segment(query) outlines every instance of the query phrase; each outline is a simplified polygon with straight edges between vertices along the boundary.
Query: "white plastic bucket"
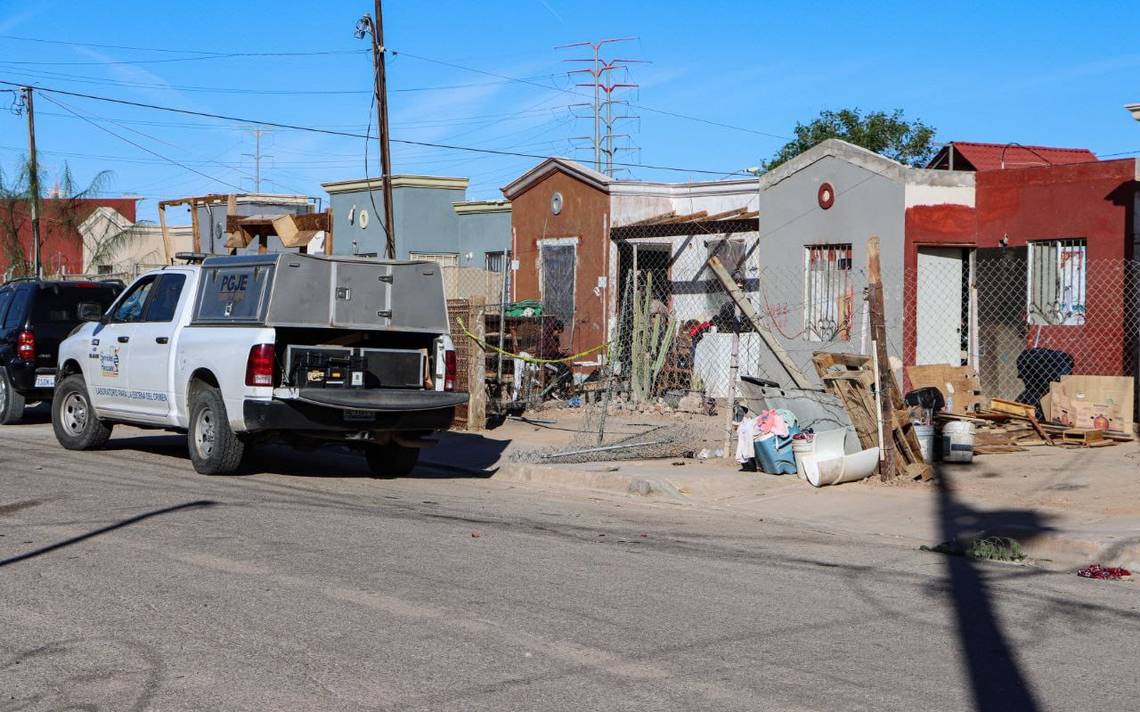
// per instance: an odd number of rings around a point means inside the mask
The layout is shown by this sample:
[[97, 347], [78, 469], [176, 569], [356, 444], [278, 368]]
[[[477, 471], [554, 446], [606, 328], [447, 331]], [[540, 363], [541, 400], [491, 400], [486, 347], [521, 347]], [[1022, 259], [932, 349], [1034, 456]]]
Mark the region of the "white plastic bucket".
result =
[[919, 442], [922, 458], [927, 463], [933, 463], [934, 443], [934, 429], [933, 425], [921, 425], [915, 424], [914, 431]]
[[814, 457], [815, 451], [815, 445], [814, 440], [794, 440], [792, 446], [793, 453], [795, 458], [798, 478], [806, 480], [804, 462], [806, 457]]
[[942, 431], [942, 461], [949, 462], [967, 463], [972, 462], [973, 454], [975, 429], [973, 424], [965, 421], [955, 421], [944, 424]]

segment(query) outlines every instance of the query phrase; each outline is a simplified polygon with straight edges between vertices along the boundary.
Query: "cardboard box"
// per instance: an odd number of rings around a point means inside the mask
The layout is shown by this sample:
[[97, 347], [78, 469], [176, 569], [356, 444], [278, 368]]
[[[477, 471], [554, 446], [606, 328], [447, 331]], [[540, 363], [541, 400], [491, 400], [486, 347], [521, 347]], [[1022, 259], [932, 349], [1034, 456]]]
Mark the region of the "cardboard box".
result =
[[1134, 384], [1133, 377], [1080, 375], [1062, 376], [1061, 382], [1050, 383], [1050, 392], [1042, 398], [1041, 407], [1046, 420], [1071, 427], [1132, 432], [1134, 409], [1133, 405]]
[[976, 411], [978, 406], [983, 402], [980, 391], [980, 383], [976, 370], [968, 366], [954, 366], [948, 364], [908, 366], [906, 372], [911, 390], [927, 387], [935, 387], [941, 392], [948, 405], [953, 400], [950, 412], [963, 415]]

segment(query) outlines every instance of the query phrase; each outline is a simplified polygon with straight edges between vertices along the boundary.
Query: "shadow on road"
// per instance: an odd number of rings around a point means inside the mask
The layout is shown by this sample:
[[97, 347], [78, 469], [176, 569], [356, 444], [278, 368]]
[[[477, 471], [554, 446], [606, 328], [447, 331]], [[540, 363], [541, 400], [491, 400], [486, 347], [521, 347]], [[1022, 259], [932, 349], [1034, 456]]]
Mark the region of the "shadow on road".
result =
[[[1031, 685], [1020, 668], [1013, 645], [1003, 630], [997, 616], [988, 584], [979, 568], [980, 563], [966, 556], [946, 555], [945, 560], [949, 589], [956, 615], [960, 654], [971, 684], [975, 710], [980, 712], [1003, 711], [1033, 712], [1038, 709]], [[952, 468], [937, 462], [934, 467], [938, 491], [939, 517], [943, 541], [964, 541], [985, 531], [988, 523], [1010, 525], [1027, 530], [1041, 530], [1046, 528], [1039, 515], [1030, 510], [978, 511], [957, 500], [953, 495]]]
[[[368, 467], [363, 455], [338, 445], [304, 449], [281, 444], [264, 444], [251, 448], [242, 469], [242, 475], [269, 474], [314, 478], [377, 477]], [[454, 431], [439, 434], [439, 444], [421, 452], [419, 464], [411, 474], [402, 477], [411, 479], [489, 478], [497, 471], [499, 461], [511, 440], [490, 438], [477, 434]], [[168, 457], [189, 463], [186, 437], [182, 435], [143, 434], [136, 437], [112, 437], [104, 448], [108, 450], [138, 451]]]
[[66, 540], [29, 552], [8, 558], [0, 561], [0, 568], [40, 556], [122, 528], [136, 524], [147, 519], [184, 510], [204, 508], [213, 506], [218, 503], [212, 500], [197, 500], [141, 514]]

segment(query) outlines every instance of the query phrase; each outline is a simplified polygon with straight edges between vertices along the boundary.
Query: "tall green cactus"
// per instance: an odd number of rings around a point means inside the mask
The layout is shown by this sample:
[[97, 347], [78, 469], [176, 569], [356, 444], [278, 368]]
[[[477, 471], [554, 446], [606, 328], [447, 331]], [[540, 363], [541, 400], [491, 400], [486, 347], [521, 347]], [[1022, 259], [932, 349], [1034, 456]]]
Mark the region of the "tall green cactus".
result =
[[630, 360], [630, 385], [632, 398], [637, 401], [647, 401], [652, 397], [655, 384], [668, 356], [676, 336], [678, 324], [672, 316], [652, 315], [653, 289], [653, 273], [646, 273], [644, 290], [633, 296], [634, 307], [633, 311]]

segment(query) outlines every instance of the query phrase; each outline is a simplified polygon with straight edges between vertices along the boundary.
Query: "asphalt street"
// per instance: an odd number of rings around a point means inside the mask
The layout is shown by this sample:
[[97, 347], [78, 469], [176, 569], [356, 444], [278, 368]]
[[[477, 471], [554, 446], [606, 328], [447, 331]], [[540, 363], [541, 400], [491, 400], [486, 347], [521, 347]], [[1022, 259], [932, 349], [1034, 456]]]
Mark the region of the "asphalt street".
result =
[[1092, 581], [1024, 566], [974, 563], [917, 550], [896, 540], [815, 529], [696, 506], [487, 480], [486, 463], [494, 460], [472, 435], [454, 438], [412, 477], [392, 480], [370, 478], [362, 460], [345, 453], [274, 448], [258, 453], [247, 476], [211, 479], [192, 472], [183, 437], [119, 427], [105, 451], [80, 454], [59, 449], [41, 412], [30, 424], [0, 428], [0, 710], [1018, 710], [1124, 710], [1137, 708], [1140, 617], [1136, 584]]

